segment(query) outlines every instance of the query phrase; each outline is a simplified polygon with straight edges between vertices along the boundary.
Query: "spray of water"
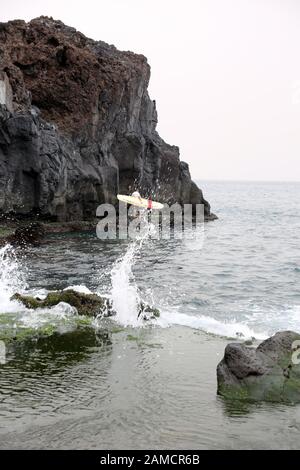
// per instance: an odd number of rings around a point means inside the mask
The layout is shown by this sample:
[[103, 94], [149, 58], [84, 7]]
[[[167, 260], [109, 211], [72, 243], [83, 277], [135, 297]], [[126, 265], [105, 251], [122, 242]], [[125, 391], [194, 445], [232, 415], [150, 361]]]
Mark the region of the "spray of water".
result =
[[[35, 310], [28, 310], [22, 304], [10, 300], [12, 295], [17, 292], [28, 292], [28, 287], [26, 281], [26, 268], [9, 244], [0, 249], [0, 313], [12, 313], [12, 322], [15, 317], [13, 314], [17, 314], [19, 327], [24, 326], [37, 328], [46, 324], [64, 324], [76, 316], [76, 310], [67, 304], [61, 303], [54, 307]], [[121, 325], [139, 327], [144, 325], [142, 318], [138, 316], [141, 296], [132, 271], [135, 262], [140, 253], [144, 243], [151, 243], [150, 236], [156, 228], [151, 224], [147, 224], [145, 230], [141, 231], [135, 240], [131, 242], [125, 253], [115, 264], [111, 272], [111, 298], [116, 315], [116, 319]], [[234, 337], [239, 333], [246, 337], [254, 337], [262, 339], [268, 335], [264, 333], [258, 333], [249, 328], [247, 324], [235, 322], [231, 323], [224, 323], [213, 318], [201, 315], [193, 316], [177, 312], [175, 308], [161, 308], [161, 316], [155, 323], [162, 327], [168, 327], [175, 324], [203, 330], [218, 335]], [[92, 292], [84, 286], [70, 286], [75, 290], [86, 293]], [[30, 290], [31, 295], [45, 296], [48, 292], [34, 291]], [[293, 323], [297, 319], [293, 317]]]
[[9, 313], [16, 310], [18, 303], [10, 300], [12, 295], [17, 292], [21, 292], [25, 290], [27, 286], [25, 278], [25, 273], [23, 267], [18, 259], [14, 249], [11, 245], [6, 245], [0, 249], [0, 312], [4, 312]]
[[112, 284], [111, 296], [114, 309], [116, 313], [116, 318], [118, 322], [125, 326], [141, 326], [142, 323], [140, 318], [138, 318], [139, 306], [141, 300], [139, 292], [132, 270], [137, 256], [140, 252], [145, 241], [149, 241], [155, 230], [154, 225], [148, 222], [146, 213], [143, 216], [141, 230], [130, 244], [126, 252], [115, 264], [111, 273], [111, 286]]
[[[30, 328], [37, 329], [49, 324], [57, 328], [72, 326], [73, 319], [76, 318], [77, 312], [75, 308], [63, 302], [51, 308], [28, 309], [21, 303], [11, 300], [12, 295], [17, 292], [21, 293], [28, 292], [28, 286], [26, 280], [27, 271], [20, 257], [20, 252], [18, 255], [12, 246], [7, 245], [0, 249], [0, 315], [4, 314], [5, 321], [2, 321], [1, 328], [8, 331], [8, 334], [15, 334], [18, 329], [19, 332], [23, 328]], [[45, 297], [47, 291], [43, 294], [37, 291], [40, 297]], [[31, 295], [36, 295], [31, 291]]]

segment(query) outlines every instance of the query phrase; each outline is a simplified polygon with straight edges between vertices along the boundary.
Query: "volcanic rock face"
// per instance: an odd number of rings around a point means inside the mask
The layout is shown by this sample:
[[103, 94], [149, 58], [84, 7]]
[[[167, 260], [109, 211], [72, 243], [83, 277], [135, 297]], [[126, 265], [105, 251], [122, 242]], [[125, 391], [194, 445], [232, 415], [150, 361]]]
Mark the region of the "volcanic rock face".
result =
[[188, 165], [180, 161], [178, 147], [166, 144], [156, 132], [157, 116], [155, 102], [150, 99], [147, 90], [150, 74], [150, 68], [145, 57], [129, 52], [121, 52], [101, 41], [96, 42], [58, 21], [45, 17], [41, 17], [30, 22], [14, 21], [0, 24], [0, 213], [13, 212], [20, 215], [30, 215], [35, 213], [58, 220], [88, 219], [94, 217], [98, 205], [104, 202], [116, 203], [116, 194], [129, 192], [138, 188], [144, 196], [150, 195], [166, 203], [204, 203], [206, 218], [210, 217], [210, 206], [204, 199], [201, 191], [191, 180]]

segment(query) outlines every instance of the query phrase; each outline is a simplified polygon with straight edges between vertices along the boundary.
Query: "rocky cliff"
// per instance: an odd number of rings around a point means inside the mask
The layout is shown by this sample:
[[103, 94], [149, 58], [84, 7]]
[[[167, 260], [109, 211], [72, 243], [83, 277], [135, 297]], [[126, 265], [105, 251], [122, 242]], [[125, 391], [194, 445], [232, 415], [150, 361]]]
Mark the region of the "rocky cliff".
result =
[[188, 165], [179, 159], [179, 149], [164, 142], [156, 131], [157, 117], [155, 102], [150, 99], [147, 90], [150, 74], [150, 68], [145, 57], [131, 52], [123, 52], [101, 41], [93, 41], [74, 29], [50, 18], [40, 17], [28, 23], [19, 20], [0, 24], [0, 210], [1, 214], [33, 215], [60, 220], [88, 219], [95, 216], [96, 207], [103, 202], [116, 203], [116, 194], [140, 189], [141, 193], [169, 203], [204, 203], [207, 218], [211, 217], [209, 205], [204, 199], [201, 191], [191, 179]]

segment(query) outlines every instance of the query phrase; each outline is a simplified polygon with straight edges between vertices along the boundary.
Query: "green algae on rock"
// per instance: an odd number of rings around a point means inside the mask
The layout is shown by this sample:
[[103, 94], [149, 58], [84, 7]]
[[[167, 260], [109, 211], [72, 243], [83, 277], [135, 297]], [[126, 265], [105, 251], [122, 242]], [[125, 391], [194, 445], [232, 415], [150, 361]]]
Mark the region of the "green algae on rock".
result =
[[52, 336], [53, 334], [57, 332], [57, 328], [55, 325], [47, 324], [42, 326], [36, 327], [27, 327], [19, 324], [16, 324], [0, 329], [0, 340], [5, 342], [8, 345], [15, 343], [21, 343], [27, 340], [35, 340], [39, 338], [48, 337]]
[[113, 314], [111, 304], [109, 300], [94, 294], [90, 294], [80, 293], [71, 289], [69, 290], [49, 292], [45, 299], [40, 299], [37, 297], [29, 296], [16, 293], [12, 296], [11, 300], [16, 300], [24, 304], [26, 308], [32, 309], [52, 307], [62, 302], [64, 302], [76, 308], [78, 314], [91, 317], [95, 317], [101, 314], [109, 316]]
[[[22, 303], [29, 309], [46, 308], [52, 307], [62, 302], [64, 302], [76, 308], [79, 315], [90, 317], [97, 317], [98, 315], [111, 316], [115, 314], [111, 302], [108, 298], [102, 297], [96, 294], [87, 294], [78, 292], [71, 289], [60, 291], [56, 291], [48, 293], [45, 299], [40, 299], [37, 297], [30, 296], [17, 293], [12, 296], [10, 300], [16, 300]], [[139, 317], [141, 314], [141, 319], [145, 320], [152, 320], [158, 318], [160, 314], [159, 310], [147, 304], [140, 302], [139, 307]]]
[[229, 399], [234, 399], [254, 401], [260, 401], [300, 403], [300, 365], [294, 359], [294, 354], [299, 347], [300, 334], [290, 331], [278, 332], [278, 333], [264, 341], [255, 349], [239, 343], [231, 343], [226, 346], [224, 357], [217, 367], [218, 390], [218, 394]]
[[[41, 299], [42, 298], [16, 293], [10, 299], [20, 302], [29, 310], [46, 309], [50, 309], [61, 303], [65, 303], [76, 309], [78, 315], [72, 315], [66, 319], [58, 320], [51, 316], [51, 309], [47, 313], [47, 319], [43, 317], [43, 322], [48, 321], [44, 324], [38, 324], [32, 327], [23, 322], [22, 318], [14, 317], [10, 315], [0, 314], [0, 340], [4, 341], [8, 344], [19, 342], [29, 339], [33, 340], [42, 337], [51, 336], [55, 333], [62, 333], [79, 328], [87, 328], [92, 327], [93, 320], [98, 317], [109, 317], [116, 314], [112, 307], [112, 302], [107, 298], [94, 294], [81, 293], [71, 289], [66, 290], [49, 292], [45, 298]], [[141, 302], [139, 306], [139, 315], [142, 321], [147, 321], [156, 319], [159, 315], [159, 310]], [[120, 327], [117, 331], [123, 331]]]

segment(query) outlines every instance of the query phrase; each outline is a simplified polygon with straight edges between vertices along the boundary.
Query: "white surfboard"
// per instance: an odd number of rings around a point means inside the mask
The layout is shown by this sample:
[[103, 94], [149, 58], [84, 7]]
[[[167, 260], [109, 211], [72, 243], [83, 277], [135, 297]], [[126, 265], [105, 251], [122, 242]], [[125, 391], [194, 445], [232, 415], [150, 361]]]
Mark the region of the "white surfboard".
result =
[[[149, 206], [149, 200], [147, 199], [137, 197], [122, 195], [117, 194], [117, 198], [121, 201], [141, 208], [147, 209]], [[151, 201], [151, 208], [154, 209], [158, 210], [163, 209], [164, 205], [161, 203], [155, 201]]]

